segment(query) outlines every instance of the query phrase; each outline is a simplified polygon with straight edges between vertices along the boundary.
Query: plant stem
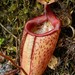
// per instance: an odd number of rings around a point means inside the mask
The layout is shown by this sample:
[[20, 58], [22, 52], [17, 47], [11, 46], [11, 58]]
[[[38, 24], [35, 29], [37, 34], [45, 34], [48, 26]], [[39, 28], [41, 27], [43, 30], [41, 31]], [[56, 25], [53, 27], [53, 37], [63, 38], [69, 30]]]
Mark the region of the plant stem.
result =
[[13, 34], [6, 28], [0, 23], [0, 26], [11, 35], [17, 40], [20, 42], [19, 38], [18, 40], [17, 37]]

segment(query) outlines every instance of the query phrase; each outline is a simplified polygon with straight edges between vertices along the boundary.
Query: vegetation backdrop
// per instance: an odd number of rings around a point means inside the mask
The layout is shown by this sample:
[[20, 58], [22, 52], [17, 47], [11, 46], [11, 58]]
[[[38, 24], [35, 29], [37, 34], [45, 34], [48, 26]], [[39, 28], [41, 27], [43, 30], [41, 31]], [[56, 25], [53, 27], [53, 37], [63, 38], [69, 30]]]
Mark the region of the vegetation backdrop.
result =
[[[10, 56], [10, 58], [19, 65], [20, 64], [19, 62], [20, 58], [19, 60], [20, 52], [20, 46], [22, 34], [23, 28], [25, 24], [28, 20], [33, 18], [34, 17], [35, 17], [44, 13], [43, 5], [42, 5], [35, 0], [0, 0], [0, 52], [1, 52], [5, 55]], [[59, 64], [55, 70], [51, 70], [51, 69], [47, 67], [46, 71], [45, 71], [44, 75], [75, 75], [75, 0], [57, 0], [57, 2], [52, 4], [51, 3], [51, 8], [56, 14], [58, 16], [62, 23], [62, 28], [60, 36], [56, 49], [54, 53], [55, 56], [60, 59], [60, 63]], [[10, 61], [9, 61], [4, 58], [0, 56], [0, 75], [4, 75], [7, 72], [15, 69], [17, 68], [11, 65]], [[16, 75], [19, 74], [19, 70], [18, 72], [17, 70]]]

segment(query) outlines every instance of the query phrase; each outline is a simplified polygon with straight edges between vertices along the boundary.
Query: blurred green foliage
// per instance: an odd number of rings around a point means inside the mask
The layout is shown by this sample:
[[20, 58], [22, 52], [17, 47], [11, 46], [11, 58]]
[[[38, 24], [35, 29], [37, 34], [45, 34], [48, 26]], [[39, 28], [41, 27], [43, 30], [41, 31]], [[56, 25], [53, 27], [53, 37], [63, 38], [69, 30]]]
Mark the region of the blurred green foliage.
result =
[[[30, 19], [33, 17], [38, 16], [36, 15], [42, 14], [43, 8], [43, 6], [38, 3], [34, 0], [30, 1], [31, 0], [0, 0], [0, 23], [3, 24], [4, 27], [16, 37], [20, 40], [22, 35], [22, 31], [25, 23]], [[4, 46], [2, 46], [0, 47], [8, 51], [7, 52], [10, 52], [7, 50], [9, 46], [10, 50], [9, 48], [10, 51], [12, 47], [13, 51], [14, 51], [14, 47], [19, 47], [20, 43], [17, 43], [16, 45], [17, 40], [12, 36], [5, 30], [0, 25], [0, 37], [3, 37], [5, 39]], [[3, 39], [0, 39], [0, 44], [2, 44]], [[8, 54], [10, 53], [6, 53]]]
[[4, 41], [4, 38], [0, 38], [0, 47], [3, 43]]

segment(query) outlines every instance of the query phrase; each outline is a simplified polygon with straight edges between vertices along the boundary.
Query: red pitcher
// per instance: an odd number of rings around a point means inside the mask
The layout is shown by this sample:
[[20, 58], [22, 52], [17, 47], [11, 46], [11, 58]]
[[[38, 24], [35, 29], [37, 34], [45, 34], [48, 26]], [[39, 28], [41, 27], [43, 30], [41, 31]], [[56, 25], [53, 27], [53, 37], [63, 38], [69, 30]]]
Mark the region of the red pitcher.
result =
[[[26, 23], [24, 28], [21, 44], [21, 57], [20, 57], [21, 59], [20, 64], [21, 62], [21, 67], [24, 69], [27, 74], [28, 75], [42, 75], [46, 68], [48, 63], [52, 56], [55, 48], [56, 47], [56, 43], [57, 43], [60, 31], [61, 30], [60, 25], [60, 21], [52, 11], [50, 9], [48, 5], [46, 8], [46, 14], [42, 15], [31, 20]], [[20, 75], [21, 74], [22, 75], [26, 75], [21, 71]], [[50, 25], [48, 28], [47, 25]]]

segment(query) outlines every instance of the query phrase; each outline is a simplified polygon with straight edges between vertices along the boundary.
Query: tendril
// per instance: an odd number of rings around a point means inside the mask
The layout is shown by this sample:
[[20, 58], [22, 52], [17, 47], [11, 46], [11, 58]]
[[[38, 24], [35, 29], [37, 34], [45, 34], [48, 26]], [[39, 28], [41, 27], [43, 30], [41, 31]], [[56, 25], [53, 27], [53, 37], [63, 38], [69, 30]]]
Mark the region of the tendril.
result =
[[27, 75], [27, 74], [24, 69], [20, 66], [17, 65], [10, 57], [5, 55], [0, 52], [0, 56], [1, 56], [5, 58], [11, 62], [15, 67], [21, 69], [25, 75]]

